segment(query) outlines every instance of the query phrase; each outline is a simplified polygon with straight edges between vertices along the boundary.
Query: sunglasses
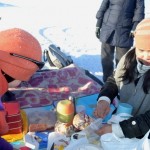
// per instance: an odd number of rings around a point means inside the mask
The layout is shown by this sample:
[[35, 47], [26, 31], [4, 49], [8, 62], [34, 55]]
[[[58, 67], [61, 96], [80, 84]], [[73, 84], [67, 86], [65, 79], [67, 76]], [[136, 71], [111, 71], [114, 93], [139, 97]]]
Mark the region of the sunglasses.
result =
[[40, 62], [36, 60], [32, 59], [28, 57], [23, 56], [18, 54], [12, 53], [9, 54], [15, 57], [21, 58], [29, 61], [32, 62], [37, 65], [39, 69], [42, 69], [45, 63], [44, 62]]
[[13, 81], [16, 80], [4, 72], [2, 70], [2, 73], [6, 79], [8, 83]]

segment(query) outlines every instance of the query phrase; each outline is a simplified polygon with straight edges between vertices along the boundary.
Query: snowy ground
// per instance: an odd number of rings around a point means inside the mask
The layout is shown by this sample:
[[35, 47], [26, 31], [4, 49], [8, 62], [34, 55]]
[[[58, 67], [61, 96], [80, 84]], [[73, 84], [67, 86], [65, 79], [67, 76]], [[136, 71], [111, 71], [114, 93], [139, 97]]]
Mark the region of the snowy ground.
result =
[[[95, 36], [95, 28], [96, 20], [95, 16], [98, 9], [102, 0], [41, 0], [43, 1], [37, 0], [1, 0], [0, 5], [0, 18], [1, 16], [0, 25], [0, 30], [14, 27], [18, 27], [24, 29], [28, 31], [36, 37], [39, 41], [41, 45], [43, 50], [48, 47], [49, 44], [53, 43], [61, 47], [64, 52], [68, 55], [70, 55], [76, 64], [81, 67], [88, 70], [95, 75], [101, 79], [102, 75], [102, 71], [101, 67], [100, 58], [101, 51], [100, 50], [100, 44], [99, 40]], [[146, 17], [150, 17], [150, 12], [149, 8], [150, 0], [145, 0], [146, 11]]]

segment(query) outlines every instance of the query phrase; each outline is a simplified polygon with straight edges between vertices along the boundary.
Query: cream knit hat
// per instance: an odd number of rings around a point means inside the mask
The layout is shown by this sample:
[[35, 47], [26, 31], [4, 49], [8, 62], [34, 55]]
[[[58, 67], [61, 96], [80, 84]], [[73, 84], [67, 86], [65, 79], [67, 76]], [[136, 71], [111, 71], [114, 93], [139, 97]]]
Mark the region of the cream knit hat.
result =
[[148, 19], [143, 19], [137, 26], [134, 34], [135, 38], [135, 46], [139, 49], [146, 50], [150, 50], [150, 18], [146, 18]]

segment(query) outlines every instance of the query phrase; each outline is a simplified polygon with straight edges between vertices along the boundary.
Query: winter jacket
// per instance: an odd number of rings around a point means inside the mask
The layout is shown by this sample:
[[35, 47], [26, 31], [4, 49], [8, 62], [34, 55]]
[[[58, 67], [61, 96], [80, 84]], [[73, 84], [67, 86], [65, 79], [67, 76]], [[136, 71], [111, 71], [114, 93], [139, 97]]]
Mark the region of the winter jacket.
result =
[[98, 11], [96, 15], [97, 20], [97, 24], [96, 26], [101, 28], [100, 35], [100, 41], [111, 45], [114, 46], [123, 48], [130, 47], [133, 45], [133, 39], [131, 35], [130, 37], [130, 32], [131, 30], [135, 30], [135, 28], [139, 22], [143, 19], [144, 19], [145, 14], [144, 13], [145, 6], [144, 5], [144, 0], [103, 0], [101, 6]]
[[120, 125], [125, 136], [129, 138], [143, 136], [150, 128], [150, 89], [148, 93], [149, 94], [145, 94], [142, 87], [143, 83], [144, 75], [140, 77], [136, 85], [135, 86], [135, 81], [137, 78], [138, 77], [136, 71], [135, 72], [134, 81], [133, 81], [130, 83], [125, 81], [121, 81], [121, 79], [119, 78], [124, 72], [123, 68], [126, 55], [122, 57], [119, 63], [115, 72], [114, 77], [110, 77], [107, 81], [105, 85], [102, 89], [100, 93], [100, 96], [106, 96], [113, 100], [115, 96], [119, 93], [121, 103], [122, 102], [124, 102], [132, 105], [133, 107], [133, 111], [132, 115], [135, 116], [131, 118], [122, 122], [120, 122]]

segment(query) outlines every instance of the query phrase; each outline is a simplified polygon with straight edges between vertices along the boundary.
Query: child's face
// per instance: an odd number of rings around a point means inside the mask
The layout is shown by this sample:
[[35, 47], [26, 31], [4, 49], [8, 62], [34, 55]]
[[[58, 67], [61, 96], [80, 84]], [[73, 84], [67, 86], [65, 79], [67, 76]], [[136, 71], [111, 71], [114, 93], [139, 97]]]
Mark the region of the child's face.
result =
[[8, 83], [9, 88], [13, 88], [18, 86], [21, 82], [20, 80], [15, 80], [13, 81]]
[[136, 48], [136, 56], [138, 60], [142, 63], [147, 66], [150, 66], [150, 49], [148, 50], [144, 50]]

